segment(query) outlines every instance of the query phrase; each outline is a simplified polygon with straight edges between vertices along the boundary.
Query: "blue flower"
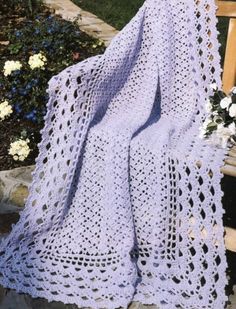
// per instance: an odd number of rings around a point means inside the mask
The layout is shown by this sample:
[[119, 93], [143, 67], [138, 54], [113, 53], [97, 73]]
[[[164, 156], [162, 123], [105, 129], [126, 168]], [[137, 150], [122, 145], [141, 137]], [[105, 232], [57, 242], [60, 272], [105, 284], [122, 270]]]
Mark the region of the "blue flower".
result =
[[12, 87], [11, 90], [12, 94], [16, 94], [17, 92], [17, 91], [16, 87]]
[[22, 110], [22, 109], [19, 103], [16, 103], [14, 106], [14, 108], [17, 114], [19, 114]]
[[22, 34], [22, 32], [18, 30], [15, 32], [16, 37], [20, 37]]
[[32, 121], [36, 121], [37, 119], [36, 115], [34, 114], [36, 114], [36, 110], [35, 109], [33, 110], [32, 111], [25, 114], [24, 118], [25, 118]]
[[7, 93], [6, 96], [8, 99], [12, 99], [12, 94], [11, 93]]
[[46, 47], [50, 46], [50, 43], [47, 41], [43, 41], [42, 44], [45, 48]]
[[40, 31], [37, 27], [35, 30], [35, 34], [39, 34], [40, 32]]
[[16, 76], [20, 75], [21, 71], [19, 70], [14, 70], [11, 74], [13, 75], [11, 76]]
[[27, 95], [28, 93], [29, 92], [25, 89], [21, 88], [19, 90], [19, 94], [23, 96]]
[[45, 115], [47, 111], [46, 107], [44, 108], [42, 108], [42, 114]]
[[26, 85], [26, 89], [29, 90], [33, 87], [32, 86], [31, 82]]
[[33, 86], [37, 85], [39, 80], [37, 78], [33, 78], [31, 81], [31, 85]]
[[47, 102], [49, 98], [49, 94], [47, 92], [44, 96], [44, 100]]
[[53, 29], [51, 28], [50, 28], [46, 31], [50, 34], [53, 33]]

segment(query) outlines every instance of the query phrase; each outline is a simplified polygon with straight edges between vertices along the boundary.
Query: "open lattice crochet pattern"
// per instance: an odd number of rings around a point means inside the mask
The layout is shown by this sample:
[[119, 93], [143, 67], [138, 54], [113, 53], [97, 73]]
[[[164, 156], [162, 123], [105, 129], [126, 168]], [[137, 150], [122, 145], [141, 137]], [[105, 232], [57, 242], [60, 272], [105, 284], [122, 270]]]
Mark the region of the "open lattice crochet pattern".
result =
[[[76, 304], [80, 307], [105, 308], [111, 309], [121, 307], [127, 308], [132, 301], [139, 301], [144, 304], [157, 304], [159, 308], [200, 309], [223, 309], [227, 300], [224, 288], [226, 284], [226, 262], [222, 218], [223, 212], [220, 167], [223, 163], [226, 150], [208, 144], [198, 137], [199, 127], [206, 114], [204, 107], [210, 92], [209, 85], [214, 82], [221, 88], [219, 45], [217, 35], [214, 0], [146, 0], [132, 19], [113, 39], [104, 54], [91, 57], [64, 70], [50, 79], [48, 87], [49, 98], [38, 156], [25, 207], [20, 214], [20, 220], [14, 225], [10, 234], [2, 240], [0, 247], [0, 284], [31, 295], [70, 304]], [[200, 160], [201, 166], [195, 163]]]

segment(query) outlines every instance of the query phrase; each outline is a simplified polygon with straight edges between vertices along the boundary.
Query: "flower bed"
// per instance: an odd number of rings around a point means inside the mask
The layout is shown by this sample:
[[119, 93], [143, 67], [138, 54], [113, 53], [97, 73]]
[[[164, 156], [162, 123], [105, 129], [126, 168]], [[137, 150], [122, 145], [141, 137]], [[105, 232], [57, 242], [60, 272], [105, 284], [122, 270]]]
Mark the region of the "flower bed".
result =
[[105, 49], [104, 43], [98, 39], [92, 38], [79, 29], [76, 20], [72, 22], [66, 21], [60, 17], [55, 15], [44, 7], [40, 6], [37, 11], [37, 15], [31, 14], [26, 17], [25, 12], [19, 9], [13, 14], [11, 11], [4, 15], [5, 19], [1, 24], [0, 49], [0, 136], [1, 143], [0, 154], [0, 170], [4, 170], [26, 165], [34, 164], [38, 153], [38, 144], [41, 138], [40, 131], [42, 129], [44, 122], [43, 118], [46, 112], [46, 104], [48, 99], [46, 91], [48, 81], [51, 77], [67, 67], [94, 55], [103, 53]]

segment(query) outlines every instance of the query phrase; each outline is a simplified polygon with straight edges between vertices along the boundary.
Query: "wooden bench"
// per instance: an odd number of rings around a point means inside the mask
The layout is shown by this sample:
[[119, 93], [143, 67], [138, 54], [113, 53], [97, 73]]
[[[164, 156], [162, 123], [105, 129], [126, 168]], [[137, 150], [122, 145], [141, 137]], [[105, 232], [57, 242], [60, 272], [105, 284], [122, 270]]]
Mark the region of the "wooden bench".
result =
[[[216, 0], [216, 4], [218, 8], [216, 12], [217, 17], [229, 17], [229, 25], [226, 46], [224, 61], [223, 73], [222, 78], [223, 89], [227, 94], [231, 88], [236, 85], [236, 1], [230, 1]], [[225, 165], [221, 169], [223, 174], [231, 176], [236, 177], [236, 146], [233, 146], [230, 150], [227, 157], [225, 159]]]

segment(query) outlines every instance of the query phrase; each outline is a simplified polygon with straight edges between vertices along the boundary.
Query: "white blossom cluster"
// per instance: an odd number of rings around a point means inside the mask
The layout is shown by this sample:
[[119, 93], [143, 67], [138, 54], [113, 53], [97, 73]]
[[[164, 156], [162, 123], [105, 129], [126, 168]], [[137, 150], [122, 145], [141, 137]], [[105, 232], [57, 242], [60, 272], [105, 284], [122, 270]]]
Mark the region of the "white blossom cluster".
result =
[[[47, 59], [42, 53], [37, 53], [39, 54], [35, 54], [29, 57], [28, 63], [30, 67], [32, 70], [38, 68], [44, 69]], [[4, 65], [3, 72], [4, 76], [8, 76], [11, 75], [12, 72], [16, 70], [20, 70], [22, 68], [22, 64], [18, 61], [11, 60], [7, 60]]]
[[[223, 108], [221, 109], [225, 109], [229, 112], [229, 116], [233, 118], [236, 117], [236, 103], [232, 103], [232, 98], [230, 97], [226, 97], [221, 100], [220, 105]], [[236, 90], [236, 87], [235, 88]]]
[[227, 147], [228, 141], [231, 137], [231, 136], [236, 134], [236, 127], [234, 122], [231, 123], [231, 124], [226, 127], [225, 127], [223, 123], [217, 125], [217, 130], [212, 134], [212, 138], [215, 142], [217, 144], [221, 144], [222, 147], [225, 148]]
[[24, 140], [20, 138], [16, 141], [15, 141], [10, 144], [10, 149], [9, 147], [8, 153], [12, 155], [14, 160], [24, 161], [27, 157], [29, 154], [31, 150], [28, 145], [29, 141], [29, 139]]
[[19, 62], [21, 61], [7, 60], [4, 65], [3, 71], [4, 75], [5, 76], [6, 76], [10, 75], [13, 71], [18, 70], [20, 70], [22, 66], [23, 65]]
[[[13, 156], [14, 161], [15, 160], [24, 161], [28, 156], [31, 150], [28, 144], [29, 143], [29, 139], [28, 138], [24, 140], [25, 139], [20, 138], [10, 144], [10, 148], [8, 149], [8, 153]], [[33, 55], [29, 57], [28, 63], [31, 69], [33, 70], [37, 68], [44, 69], [44, 67], [47, 61], [46, 57], [41, 53], [38, 53]], [[18, 61], [9, 60], [7, 61], [6, 61], [3, 68], [3, 72], [4, 76], [8, 76], [12, 74], [12, 72], [16, 70], [20, 70], [22, 68], [22, 64]], [[0, 121], [5, 119], [7, 117], [13, 112], [12, 107], [7, 100], [4, 100], [0, 105]]]
[[[205, 107], [208, 114], [208, 116], [205, 120], [202, 125], [199, 129], [200, 130], [199, 137], [201, 138], [205, 138], [211, 127], [212, 129], [211, 137], [208, 141], [212, 144], [217, 145], [221, 145], [222, 148], [226, 148], [229, 140], [232, 140], [232, 136], [236, 136], [236, 103], [233, 103], [232, 98], [233, 95], [236, 95], [236, 87], [233, 87], [230, 91], [230, 95], [226, 96], [220, 100], [219, 104], [222, 110], [223, 110], [233, 119], [227, 126], [220, 114], [219, 115], [217, 110], [213, 111], [212, 108], [212, 102], [208, 99]], [[215, 83], [210, 85], [210, 88], [215, 91], [219, 90]]]
[[5, 119], [6, 118], [13, 112], [12, 107], [7, 100], [4, 100], [4, 101], [0, 103], [0, 121]]
[[28, 63], [30, 66], [30, 67], [32, 70], [38, 68], [44, 69], [45, 64], [47, 60], [46, 57], [41, 53], [37, 53], [39, 54], [35, 54], [29, 57], [29, 59]]

